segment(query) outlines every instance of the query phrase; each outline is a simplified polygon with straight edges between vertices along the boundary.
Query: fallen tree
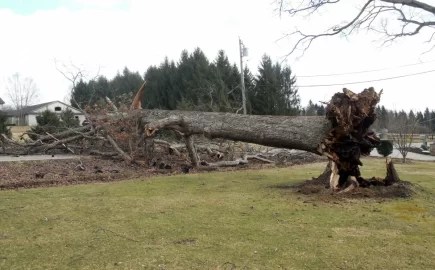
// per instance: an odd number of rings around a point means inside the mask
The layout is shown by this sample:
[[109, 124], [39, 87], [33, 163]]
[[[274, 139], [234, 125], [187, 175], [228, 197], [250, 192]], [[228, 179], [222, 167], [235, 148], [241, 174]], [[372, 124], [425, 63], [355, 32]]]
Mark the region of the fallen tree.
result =
[[157, 130], [164, 129], [175, 130], [187, 137], [196, 134], [202, 134], [211, 139], [216, 138], [223, 138], [231, 140], [247, 142], [282, 148], [297, 149], [327, 156], [332, 163], [330, 178], [330, 185], [333, 190], [341, 189], [350, 181], [355, 187], [364, 181], [360, 174], [359, 168], [362, 164], [360, 156], [368, 156], [373, 149], [381, 142], [369, 128], [376, 118], [375, 108], [379, 101], [382, 90], [379, 94], [372, 88], [366, 89], [360, 93], [356, 94], [345, 88], [342, 93], [336, 93], [326, 107], [326, 117], [304, 117], [241, 115], [222, 113], [179, 111], [143, 110], [141, 114], [146, 136], [153, 136]]
[[[125, 106], [118, 108], [109, 99], [108, 106], [112, 109], [110, 114], [108, 108], [86, 111], [89, 121], [89, 125], [57, 134], [48, 134], [40, 137], [36, 140], [18, 144], [2, 136], [3, 145], [12, 144], [21, 149], [21, 154], [56, 149], [62, 149], [72, 151], [68, 144], [80, 140], [96, 140], [100, 147], [105, 144], [106, 149], [92, 149], [90, 153], [103, 156], [120, 158], [129, 163], [149, 164], [154, 157], [155, 146], [165, 147], [172, 154], [180, 157], [180, 144], [174, 144], [154, 138], [159, 130], [171, 130], [184, 137], [183, 149], [189, 154], [184, 158], [189, 159], [192, 167], [208, 166], [212, 167], [244, 165], [251, 159], [256, 159], [268, 163], [272, 162], [267, 156], [255, 154], [211, 163], [202, 161], [198, 157], [198, 150], [221, 159], [224, 154], [222, 149], [212, 149], [208, 146], [195, 144], [193, 137], [200, 135], [212, 140], [217, 138], [234, 141], [245, 142], [280, 148], [301, 150], [328, 157], [330, 161], [328, 176], [331, 190], [346, 190], [350, 186], [362, 186], [382, 184], [389, 185], [395, 181], [366, 181], [360, 176], [361, 156], [367, 156], [381, 141], [369, 130], [370, 126], [376, 119], [375, 108], [380, 100], [381, 92], [377, 93], [373, 88], [368, 88], [357, 94], [345, 88], [341, 93], [336, 93], [326, 107], [326, 117], [284, 116], [245, 115], [227, 113], [170, 110], [142, 110], [140, 102], [143, 90], [143, 84], [129, 109]], [[139, 152], [140, 147], [145, 157], [146, 162], [141, 162]]]

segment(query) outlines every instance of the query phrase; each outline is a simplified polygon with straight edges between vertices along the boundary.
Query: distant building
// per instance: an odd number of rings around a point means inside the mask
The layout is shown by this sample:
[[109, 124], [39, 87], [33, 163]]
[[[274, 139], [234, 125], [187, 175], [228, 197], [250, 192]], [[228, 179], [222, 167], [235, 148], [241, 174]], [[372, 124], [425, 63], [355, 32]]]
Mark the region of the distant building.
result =
[[75, 118], [79, 120], [79, 123], [83, 123], [85, 119], [85, 115], [83, 113], [69, 105], [59, 101], [51, 101], [53, 102], [48, 102], [36, 105], [28, 106], [20, 110], [4, 110], [4, 111], [8, 117], [8, 124], [16, 126], [36, 126], [37, 124], [36, 117], [46, 110], [49, 110], [59, 115], [68, 108], [72, 111], [75, 116]]

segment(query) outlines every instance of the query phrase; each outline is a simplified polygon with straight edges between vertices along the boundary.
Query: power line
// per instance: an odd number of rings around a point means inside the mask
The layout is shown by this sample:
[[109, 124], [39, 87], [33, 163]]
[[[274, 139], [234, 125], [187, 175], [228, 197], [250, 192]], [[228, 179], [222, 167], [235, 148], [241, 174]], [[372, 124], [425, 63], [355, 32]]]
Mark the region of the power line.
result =
[[435, 72], [435, 70], [428, 70], [430, 71], [426, 71], [417, 73], [403, 75], [391, 77], [384, 78], [371, 80], [361, 81], [352, 82], [338, 83], [329, 84], [309, 85], [295, 85], [300, 88], [303, 87], [323, 87], [332, 86], [349, 85], [365, 83], [376, 82], [389, 80], [401, 78], [408, 77]]
[[388, 70], [406, 67], [420, 65], [424, 64], [429, 63], [435, 62], [435, 60], [431, 60], [431, 61], [422, 62], [410, 64], [402, 65], [394, 67], [385, 68], [369, 70], [360, 71], [350, 72], [338, 73], [324, 74], [304, 75], [298, 75], [297, 77], [301, 78], [320, 77], [336, 76], [343, 75], [358, 74], [374, 72]]

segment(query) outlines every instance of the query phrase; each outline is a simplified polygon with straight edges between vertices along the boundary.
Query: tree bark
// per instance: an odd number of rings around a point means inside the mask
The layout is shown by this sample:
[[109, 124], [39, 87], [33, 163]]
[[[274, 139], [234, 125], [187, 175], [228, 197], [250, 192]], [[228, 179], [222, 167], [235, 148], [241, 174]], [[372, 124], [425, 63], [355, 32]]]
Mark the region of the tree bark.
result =
[[331, 129], [332, 126], [329, 120], [321, 116], [317, 117], [303, 116], [274, 116], [244, 115], [228, 113], [204, 112], [190, 111], [142, 110], [142, 123], [146, 128], [147, 135], [149, 136], [159, 129], [175, 129], [181, 132], [185, 135], [202, 134], [211, 139], [216, 138], [221, 138], [236, 141], [247, 142], [279, 148], [298, 149], [318, 154], [321, 154], [318, 148]]

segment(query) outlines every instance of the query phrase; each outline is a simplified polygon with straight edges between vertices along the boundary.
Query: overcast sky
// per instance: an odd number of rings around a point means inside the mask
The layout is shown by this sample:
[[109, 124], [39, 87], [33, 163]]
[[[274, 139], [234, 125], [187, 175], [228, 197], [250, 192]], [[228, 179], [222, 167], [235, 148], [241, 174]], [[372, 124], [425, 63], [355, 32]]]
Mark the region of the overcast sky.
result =
[[[285, 33], [297, 28], [318, 32], [325, 28], [330, 20], [337, 22], [348, 20], [355, 14], [358, 1], [353, 2], [353, 6], [341, 6], [337, 9], [330, 9], [321, 16], [307, 20], [298, 20], [278, 17], [272, 0], [207, 0], [172, 0], [160, 1], [138, 0], [0, 0], [0, 32], [2, 36], [0, 44], [0, 96], [5, 98], [4, 79], [16, 72], [33, 78], [41, 92], [40, 102], [59, 100], [63, 101], [71, 86], [55, 68], [54, 59], [71, 62], [88, 70], [90, 75], [96, 72], [98, 66], [102, 66], [101, 73], [110, 78], [125, 67], [143, 74], [149, 66], [159, 64], [165, 56], [177, 61], [183, 48], [190, 51], [199, 46], [210, 59], [214, 59], [219, 49], [224, 49], [232, 62], [239, 63], [238, 39], [239, 35], [249, 49], [248, 66], [255, 73], [262, 55], [266, 53], [278, 61], [291, 50], [294, 40], [286, 39], [276, 42]], [[371, 86], [378, 90], [385, 89], [381, 104], [391, 108], [410, 110], [428, 107], [434, 109], [435, 72], [393, 80], [350, 85], [345, 83], [379, 79], [435, 70], [435, 51], [422, 55], [429, 47], [424, 42], [428, 37], [426, 33], [389, 47], [379, 48], [379, 44], [373, 42], [377, 37], [363, 33], [347, 40], [339, 37], [317, 40], [301, 59], [291, 57], [286, 60], [298, 78], [299, 91], [304, 106], [310, 98], [315, 102], [328, 100], [335, 93], [346, 87], [356, 92]], [[416, 63], [421, 61], [429, 63], [368, 73], [337, 76], [315, 77], [301, 77], [310, 75], [343, 73], [386, 68]], [[308, 85], [339, 84], [335, 86], [312, 87]]]

